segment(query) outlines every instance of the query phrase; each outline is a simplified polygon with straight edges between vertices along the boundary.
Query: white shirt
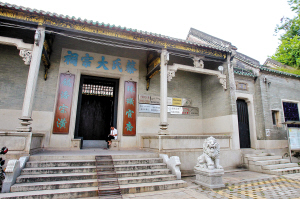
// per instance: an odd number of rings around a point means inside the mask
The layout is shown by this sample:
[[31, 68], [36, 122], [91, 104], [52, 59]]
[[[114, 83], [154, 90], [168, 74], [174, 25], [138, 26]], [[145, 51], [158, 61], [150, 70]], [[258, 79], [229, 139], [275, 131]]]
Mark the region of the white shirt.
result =
[[118, 132], [117, 134], [117, 129], [113, 129], [115, 130], [111, 130], [110, 135], [114, 136], [114, 139], [117, 140], [117, 136]]

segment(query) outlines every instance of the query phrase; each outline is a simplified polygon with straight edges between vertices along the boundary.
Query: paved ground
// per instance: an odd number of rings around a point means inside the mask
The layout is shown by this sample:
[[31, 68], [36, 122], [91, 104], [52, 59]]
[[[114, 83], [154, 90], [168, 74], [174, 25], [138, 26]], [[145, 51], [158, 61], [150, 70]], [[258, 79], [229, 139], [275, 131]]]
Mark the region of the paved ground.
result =
[[225, 173], [223, 177], [223, 181], [226, 186], [224, 189], [214, 190], [202, 187], [194, 183], [195, 177], [183, 177], [183, 180], [187, 181], [189, 187], [178, 189], [170, 190], [153, 192], [149, 192], [134, 194], [129, 194], [123, 195], [123, 199], [178, 199], [176, 198], [185, 199], [209, 199], [214, 198], [251, 199], [293, 199], [300, 198], [300, 173], [296, 174], [291, 174], [282, 176], [278, 176], [259, 173], [248, 171], [234, 171]]
[[[300, 199], [300, 173], [281, 176], [271, 175], [248, 171], [239, 171], [224, 172], [223, 181], [226, 186], [224, 189], [214, 190], [202, 187], [194, 183], [195, 177], [183, 177], [182, 179], [188, 183], [188, 187], [179, 189], [131, 194], [123, 195], [123, 199], [209, 199], [214, 198], [249, 199]], [[34, 155], [96, 155], [105, 155], [109, 154], [113, 155], [134, 154], [138, 155], [149, 153], [144, 151], [118, 151], [104, 150], [84, 149], [77, 151], [43, 151]]]

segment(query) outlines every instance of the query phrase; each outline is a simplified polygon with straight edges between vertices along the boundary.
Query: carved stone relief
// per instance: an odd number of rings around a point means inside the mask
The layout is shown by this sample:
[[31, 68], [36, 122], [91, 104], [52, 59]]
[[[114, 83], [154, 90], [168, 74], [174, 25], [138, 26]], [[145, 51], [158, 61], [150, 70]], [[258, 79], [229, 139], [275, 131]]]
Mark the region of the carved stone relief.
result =
[[32, 56], [32, 51], [22, 49], [22, 51], [21, 49], [19, 55], [21, 56], [23, 60], [25, 65], [30, 65]]

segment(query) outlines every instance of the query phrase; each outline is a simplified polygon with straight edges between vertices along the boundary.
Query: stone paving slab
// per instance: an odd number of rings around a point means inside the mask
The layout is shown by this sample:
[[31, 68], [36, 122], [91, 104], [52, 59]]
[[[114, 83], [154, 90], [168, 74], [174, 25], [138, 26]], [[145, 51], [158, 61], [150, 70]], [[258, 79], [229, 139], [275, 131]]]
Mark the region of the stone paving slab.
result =
[[160, 191], [139, 193], [133, 194], [127, 194], [123, 195], [123, 199], [178, 199], [176, 198], [185, 199], [254, 199], [300, 199], [300, 173], [295, 174], [291, 174], [280, 176], [265, 174], [249, 171], [241, 171], [239, 172], [229, 172], [225, 173], [223, 177], [223, 181], [226, 186], [224, 189], [215, 190], [203, 187], [200, 186], [194, 183], [195, 176], [191, 177], [185, 177], [181, 178], [188, 183], [188, 187], [179, 189]]

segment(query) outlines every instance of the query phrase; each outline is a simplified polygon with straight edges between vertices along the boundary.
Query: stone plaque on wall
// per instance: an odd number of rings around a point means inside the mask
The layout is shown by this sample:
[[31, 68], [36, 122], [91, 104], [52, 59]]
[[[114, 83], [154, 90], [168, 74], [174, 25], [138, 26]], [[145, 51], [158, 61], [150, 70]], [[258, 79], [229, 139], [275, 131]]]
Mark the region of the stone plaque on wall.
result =
[[62, 51], [60, 65], [62, 67], [73, 67], [77, 69], [81, 69], [98, 72], [109, 73], [119, 74], [133, 76], [139, 76], [139, 59], [132, 59], [116, 56], [101, 54], [90, 52], [71, 49], [64, 49], [63, 47]]
[[150, 104], [151, 100], [150, 102], [150, 96], [148, 95], [139, 95], [139, 103], [144, 104]]
[[190, 115], [193, 116], [199, 116], [199, 108], [197, 107], [191, 107], [190, 110]]
[[182, 114], [185, 115], [189, 115], [190, 113], [190, 108], [184, 107], [183, 108]]
[[236, 89], [239, 90], [248, 90], [247, 83], [240, 82], [236, 82]]
[[158, 96], [151, 96], [151, 104], [160, 104], [160, 97]]

